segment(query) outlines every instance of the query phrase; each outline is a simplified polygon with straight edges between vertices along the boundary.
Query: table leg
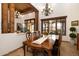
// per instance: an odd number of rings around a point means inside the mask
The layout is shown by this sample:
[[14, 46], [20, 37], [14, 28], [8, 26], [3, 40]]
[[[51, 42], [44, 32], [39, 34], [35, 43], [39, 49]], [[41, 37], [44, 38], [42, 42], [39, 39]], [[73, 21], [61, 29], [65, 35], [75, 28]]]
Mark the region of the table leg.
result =
[[51, 50], [48, 50], [48, 56], [52, 56]]
[[27, 47], [27, 53], [28, 51], [28, 45]]
[[25, 45], [23, 45], [24, 55], [25, 56], [26, 55], [25, 50]]

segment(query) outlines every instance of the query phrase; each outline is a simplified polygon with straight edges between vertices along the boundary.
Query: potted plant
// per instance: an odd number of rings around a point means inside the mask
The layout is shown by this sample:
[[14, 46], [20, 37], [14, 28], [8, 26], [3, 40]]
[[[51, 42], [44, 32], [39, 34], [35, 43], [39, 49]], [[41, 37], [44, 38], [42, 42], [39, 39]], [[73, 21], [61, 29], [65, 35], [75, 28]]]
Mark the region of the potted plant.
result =
[[77, 36], [76, 33], [76, 28], [74, 27], [70, 27], [70, 31], [71, 33], [69, 35], [75, 45], [75, 42], [76, 44], [75, 40]]
[[29, 35], [30, 31], [28, 28], [26, 31]]
[[43, 32], [43, 35], [46, 36], [48, 35], [48, 32], [44, 31], [46, 32]]
[[74, 40], [76, 38], [76, 34], [74, 33], [70, 33], [69, 36]]
[[76, 32], [76, 28], [74, 27], [70, 27], [70, 31], [72, 32]]
[[51, 35], [55, 33], [53, 32], [48, 33]]

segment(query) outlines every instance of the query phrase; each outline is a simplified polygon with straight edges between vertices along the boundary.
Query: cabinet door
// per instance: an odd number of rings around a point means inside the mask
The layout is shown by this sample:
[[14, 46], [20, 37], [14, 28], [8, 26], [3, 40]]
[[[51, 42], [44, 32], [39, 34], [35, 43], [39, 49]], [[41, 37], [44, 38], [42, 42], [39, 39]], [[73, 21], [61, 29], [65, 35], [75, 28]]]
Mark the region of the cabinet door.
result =
[[65, 19], [58, 19], [56, 23], [57, 23], [57, 34], [62, 33], [64, 36], [66, 33], [66, 23]]
[[52, 32], [53, 32], [54, 35], [56, 31], [56, 20], [49, 20], [49, 33]]
[[31, 20], [31, 29], [30, 27], [31, 32], [34, 32], [35, 28], [34, 30], [35, 27], [34, 24], [35, 26], [34, 20]]
[[79, 32], [77, 35], [77, 49], [79, 49]]
[[34, 32], [35, 30], [35, 19], [27, 19], [29, 20], [25, 20], [26, 28], [27, 29], [31, 32]]
[[45, 31], [49, 33], [58, 34], [62, 33], [60, 34], [65, 35], [66, 35], [66, 17], [68, 16], [64, 16], [60, 17], [56, 17], [52, 18], [42, 19], [41, 24], [42, 29], [41, 27], [42, 34], [44, 31]]
[[57, 21], [57, 34], [61, 33], [62, 31], [62, 24], [60, 19], [58, 20]]
[[42, 31], [45, 32], [49, 32], [49, 21], [45, 20], [44, 22], [43, 20], [43, 26]]

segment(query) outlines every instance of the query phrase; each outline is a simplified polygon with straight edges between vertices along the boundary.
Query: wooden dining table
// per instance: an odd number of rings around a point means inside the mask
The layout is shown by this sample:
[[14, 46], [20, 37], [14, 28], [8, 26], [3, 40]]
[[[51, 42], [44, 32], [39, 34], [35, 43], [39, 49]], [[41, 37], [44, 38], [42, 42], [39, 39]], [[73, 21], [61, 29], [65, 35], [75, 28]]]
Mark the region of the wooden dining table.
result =
[[51, 51], [52, 53], [53, 44], [55, 43], [51, 42], [53, 41], [47, 38], [43, 43], [39, 44], [31, 43], [35, 40], [30, 39], [23, 42], [23, 44], [24, 56], [26, 55], [26, 48], [25, 47], [27, 46], [31, 48], [38, 49], [42, 50], [40, 49], [45, 50], [46, 50], [48, 54], [48, 56], [51, 56], [52, 55]]

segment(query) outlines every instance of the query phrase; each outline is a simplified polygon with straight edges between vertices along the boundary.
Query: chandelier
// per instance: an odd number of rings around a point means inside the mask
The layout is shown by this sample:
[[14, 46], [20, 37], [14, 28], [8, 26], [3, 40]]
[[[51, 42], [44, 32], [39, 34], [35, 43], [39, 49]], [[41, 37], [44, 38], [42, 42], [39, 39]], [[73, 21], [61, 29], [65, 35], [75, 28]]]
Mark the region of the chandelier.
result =
[[18, 18], [19, 18], [20, 12], [16, 11], [15, 13], [15, 17]]
[[51, 6], [47, 3], [46, 2], [45, 7], [42, 12], [45, 16], [47, 16], [53, 12], [53, 10]]

